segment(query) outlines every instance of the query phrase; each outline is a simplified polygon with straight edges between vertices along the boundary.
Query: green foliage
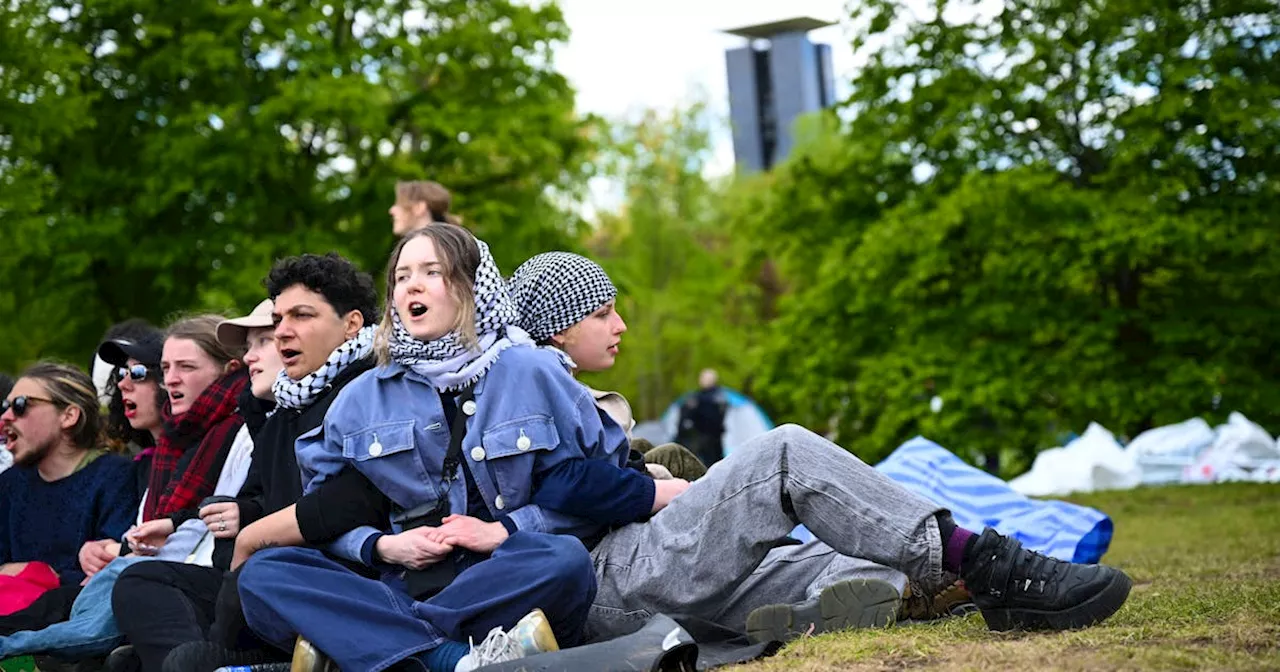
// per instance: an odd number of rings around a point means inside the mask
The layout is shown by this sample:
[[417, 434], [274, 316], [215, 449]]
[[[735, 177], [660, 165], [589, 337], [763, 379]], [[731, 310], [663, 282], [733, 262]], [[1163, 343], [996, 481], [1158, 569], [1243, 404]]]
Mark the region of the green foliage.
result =
[[[867, 460], [877, 459], [917, 432], [970, 456], [1012, 452], [1022, 461], [1063, 432], [1096, 420], [1122, 435], [1201, 414], [1216, 419], [1235, 409], [1266, 425], [1280, 425], [1280, 372], [1271, 353], [1280, 341], [1280, 269], [1274, 213], [1280, 203], [1280, 74], [1270, 61], [1280, 45], [1276, 4], [1246, 1], [1173, 5], [1135, 0], [1005, 2], [998, 16], [967, 19], [970, 3], [944, 1], [913, 21], [899, 4], [881, 0], [857, 4], [855, 46], [871, 50], [842, 124], [831, 116], [771, 179], [771, 187], [734, 210], [733, 227], [756, 243], [755, 259], [776, 262], [789, 289], [757, 352], [761, 382], [756, 391], [781, 417], [831, 431]], [[942, 413], [932, 413], [927, 402], [935, 393], [946, 401]], [[900, 23], [890, 34], [886, 17]]]
[[610, 171], [625, 191], [625, 209], [605, 215], [587, 246], [620, 288], [619, 311], [629, 326], [615, 368], [588, 381], [592, 384], [625, 393], [639, 418], [656, 418], [674, 398], [696, 385], [697, 370], [710, 366], [718, 369], [725, 383], [740, 385], [744, 382], [743, 356], [755, 317], [735, 300], [749, 293], [734, 282], [734, 242], [715, 219], [721, 190], [703, 176], [710, 153], [710, 122], [701, 104], [667, 114], [649, 113], [633, 123], [619, 123], [613, 127]]
[[561, 206], [585, 181], [591, 147], [590, 123], [574, 115], [572, 90], [554, 68], [551, 49], [569, 31], [554, 4], [535, 7], [507, 0], [367, 1], [345, 2], [258, 0], [253, 2], [124, 0], [63, 4], [46, 0], [3, 3], [0, 19], [0, 231], [5, 239], [0, 250], [0, 369], [12, 369], [40, 355], [85, 360], [105, 327], [133, 315], [160, 322], [173, 312], [205, 308], [246, 310], [262, 297], [261, 279], [274, 258], [309, 251], [341, 250], [378, 276], [392, 241], [388, 213], [396, 179], [434, 178], [455, 191], [455, 208], [477, 234], [492, 241], [500, 265], [509, 269], [535, 251], [569, 245], [579, 225]]

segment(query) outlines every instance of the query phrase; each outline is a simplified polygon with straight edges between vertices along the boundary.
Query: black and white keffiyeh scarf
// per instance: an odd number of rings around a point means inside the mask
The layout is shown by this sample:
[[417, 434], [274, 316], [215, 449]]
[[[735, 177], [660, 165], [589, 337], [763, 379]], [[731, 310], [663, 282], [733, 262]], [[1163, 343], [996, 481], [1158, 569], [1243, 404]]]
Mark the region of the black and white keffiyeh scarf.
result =
[[516, 344], [533, 344], [527, 334], [517, 326], [518, 313], [508, 294], [506, 286], [485, 242], [477, 239], [481, 258], [473, 286], [476, 312], [475, 326], [478, 342], [474, 347], [468, 347], [457, 332], [451, 332], [438, 339], [426, 342], [414, 338], [405, 328], [398, 314], [392, 310], [393, 332], [389, 345], [392, 360], [413, 370], [428, 379], [436, 389], [446, 392], [460, 390], [478, 381], [497, 360], [502, 351]]
[[346, 341], [332, 352], [324, 364], [314, 372], [297, 381], [292, 380], [282, 369], [273, 385], [273, 391], [278, 407], [299, 410], [308, 408], [315, 400], [348, 366], [369, 356], [373, 348], [375, 327], [370, 326], [360, 329], [354, 337]]
[[[517, 269], [508, 283], [510, 294], [520, 314], [520, 325], [534, 341], [542, 343], [580, 322], [617, 296], [617, 290], [609, 277], [597, 263], [580, 255], [566, 252], [549, 252], [534, 256]], [[576, 368], [576, 364], [561, 349], [552, 347], [569, 369]]]
[[603, 269], [593, 261], [577, 254], [565, 252], [549, 252], [534, 256], [517, 269], [509, 282], [509, 290], [520, 316], [519, 324], [536, 342], [542, 342], [578, 323], [617, 296], [617, 289]]

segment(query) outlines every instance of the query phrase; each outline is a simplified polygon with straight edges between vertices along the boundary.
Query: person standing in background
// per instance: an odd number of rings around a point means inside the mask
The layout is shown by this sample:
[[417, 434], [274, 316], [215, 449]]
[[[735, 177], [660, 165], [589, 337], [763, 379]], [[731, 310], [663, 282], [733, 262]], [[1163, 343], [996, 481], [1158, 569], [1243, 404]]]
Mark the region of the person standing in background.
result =
[[434, 222], [461, 225], [461, 219], [450, 213], [452, 197], [449, 191], [439, 183], [431, 181], [409, 181], [396, 183], [396, 200], [389, 210], [395, 235], [401, 237], [420, 229]]
[[723, 458], [723, 439], [728, 402], [718, 382], [718, 373], [713, 369], [708, 368], [701, 371], [699, 377], [699, 390], [687, 396], [681, 406], [676, 441], [688, 447], [709, 467]]

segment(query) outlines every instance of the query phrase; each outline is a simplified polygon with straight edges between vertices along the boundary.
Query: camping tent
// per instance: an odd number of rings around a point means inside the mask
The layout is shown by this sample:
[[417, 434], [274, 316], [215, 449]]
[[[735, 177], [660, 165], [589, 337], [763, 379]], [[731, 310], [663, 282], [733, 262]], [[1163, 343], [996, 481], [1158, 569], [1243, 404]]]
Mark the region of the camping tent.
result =
[[[729, 404], [725, 419], [726, 430], [723, 437], [724, 452], [726, 456], [747, 441], [774, 428], [774, 423], [758, 404], [740, 392], [729, 388], [721, 388]], [[640, 423], [633, 429], [633, 436], [647, 439], [656, 445], [672, 441], [677, 433], [680, 407], [688, 394], [678, 398], [668, 407], [659, 420]]]

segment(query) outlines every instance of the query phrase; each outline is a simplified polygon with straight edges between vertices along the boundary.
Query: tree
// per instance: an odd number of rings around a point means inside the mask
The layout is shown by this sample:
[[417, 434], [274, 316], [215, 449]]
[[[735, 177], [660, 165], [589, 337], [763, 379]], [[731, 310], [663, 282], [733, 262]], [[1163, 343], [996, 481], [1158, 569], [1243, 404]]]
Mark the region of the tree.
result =
[[[992, 454], [1008, 448], [1025, 458], [1057, 433], [1095, 420], [1129, 436], [1153, 425], [1236, 409], [1264, 422], [1280, 421], [1274, 357], [1280, 302], [1268, 288], [1280, 279], [1274, 215], [1280, 189], [1280, 75], [1271, 64], [1280, 12], [1274, 3], [1242, 1], [1170, 5], [1138, 0], [1004, 2], [995, 16], [975, 16], [969, 3], [943, 2], [916, 18], [898, 3], [875, 0], [857, 5], [855, 47], [872, 52], [846, 107], [850, 120], [801, 151], [777, 171], [771, 193], [735, 220], [742, 231], [758, 232], [765, 226], [787, 230], [786, 240], [769, 250], [791, 288], [759, 352], [771, 402], [790, 418], [821, 425], [833, 417], [841, 439], [868, 459], [882, 456], [915, 433], [924, 432], [963, 453]], [[925, 401], [936, 392], [947, 402], [936, 416]]]
[[534, 251], [567, 244], [576, 233], [577, 221], [560, 204], [584, 183], [592, 147], [588, 122], [574, 115], [572, 90], [554, 68], [551, 49], [568, 34], [557, 7], [508, 2], [355, 0], [344, 2], [262, 0], [253, 2], [121, 0], [82, 4], [34, 0], [5, 3], [0, 24], [0, 182], [0, 229], [5, 237], [0, 269], [3, 350], [0, 368], [11, 368], [40, 355], [84, 360], [107, 325], [129, 316], [161, 321], [175, 311], [252, 306], [263, 294], [260, 282], [273, 258], [308, 251], [340, 250], [379, 275], [391, 242], [388, 210], [395, 180], [428, 177], [450, 186], [468, 226], [492, 242], [498, 260], [508, 269]]
[[733, 283], [735, 242], [716, 221], [722, 188], [704, 175], [710, 152], [711, 121], [701, 103], [667, 113], [649, 111], [635, 121], [614, 123], [608, 161], [610, 174], [620, 183], [625, 197], [620, 211], [602, 215], [598, 229], [585, 241], [591, 255], [600, 261], [620, 289], [619, 310], [629, 326], [615, 367], [591, 383], [625, 393], [639, 418], [657, 418], [674, 399], [694, 385], [699, 367], [715, 366], [726, 383], [741, 384], [747, 371], [740, 365], [751, 334], [752, 314], [739, 300], [752, 290]]

